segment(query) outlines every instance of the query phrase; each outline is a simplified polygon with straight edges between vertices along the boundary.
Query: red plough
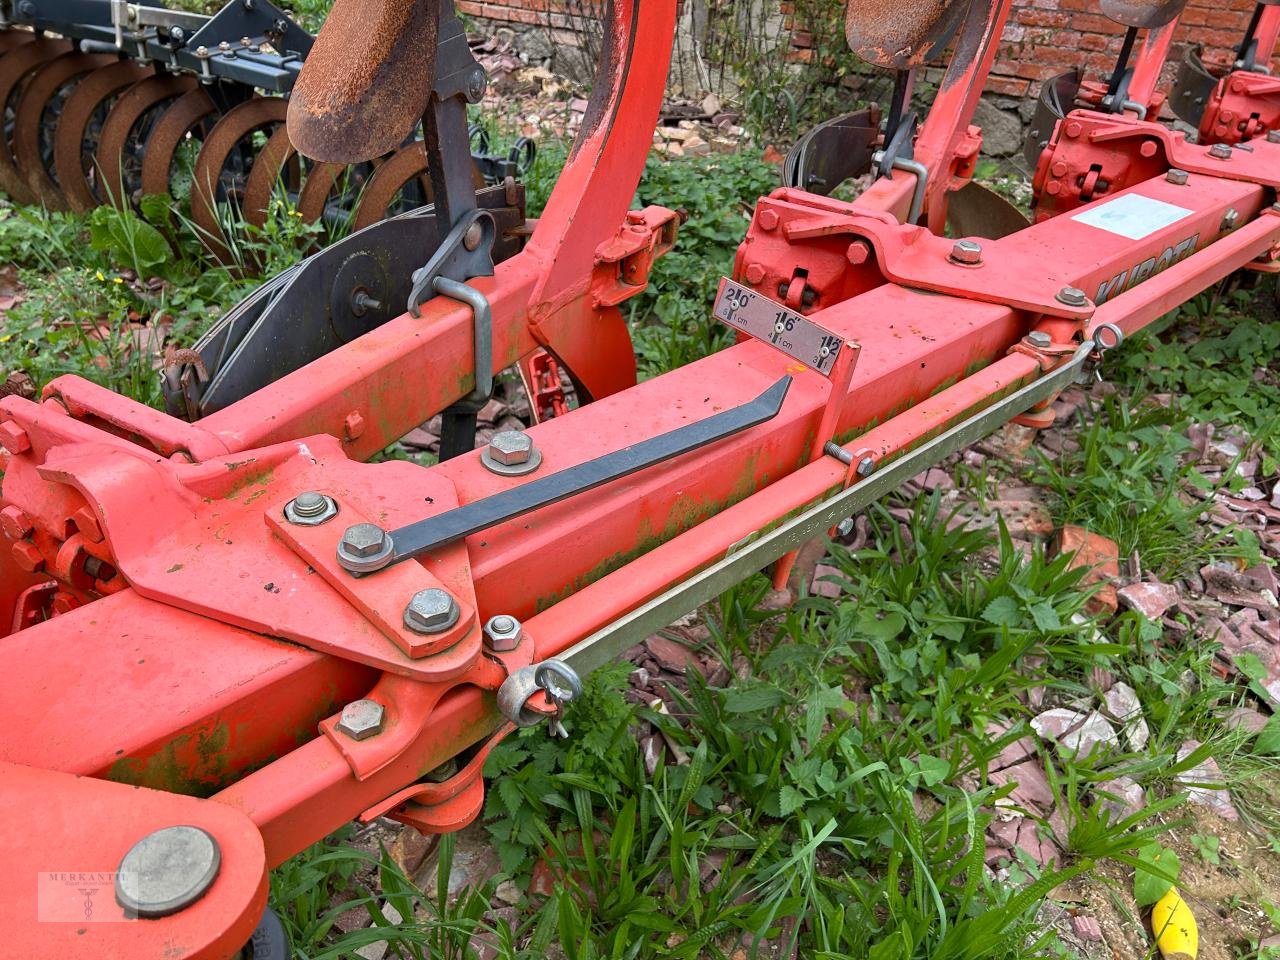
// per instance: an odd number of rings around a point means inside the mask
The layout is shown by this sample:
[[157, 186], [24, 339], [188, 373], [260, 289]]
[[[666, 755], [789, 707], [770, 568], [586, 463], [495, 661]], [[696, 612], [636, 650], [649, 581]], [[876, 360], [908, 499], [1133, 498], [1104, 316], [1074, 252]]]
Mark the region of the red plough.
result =
[[[617, 0], [609, 7], [605, 49], [584, 127], [542, 217], [527, 230], [514, 182], [475, 193], [464, 108], [484, 88], [446, 0], [340, 0], [294, 90], [288, 132], [316, 160], [347, 164], [396, 146], [422, 117], [435, 208], [385, 222], [305, 262], [229, 313], [167, 383], [171, 413], [159, 413], [71, 376], [47, 384], [39, 401], [0, 400], [3, 547], [0, 551], [0, 628], [5, 634], [0, 706], [0, 846], [12, 868], [0, 909], [10, 951], [24, 957], [235, 957], [264, 918], [267, 870], [353, 818], [388, 816], [428, 832], [456, 831], [480, 813], [486, 751], [515, 727], [559, 720], [582, 675], [758, 569], [785, 578], [791, 552], [924, 468], [1011, 419], [1046, 424], [1052, 399], [1121, 339], [1239, 268], [1273, 270], [1280, 251], [1280, 146], [1272, 80], [1254, 70], [1274, 52], [1279, 6], [1261, 6], [1238, 60], [1207, 97], [1198, 145], [1158, 122], [1158, 79], [1180, 3], [1103, 3], [1129, 30], [1122, 59], [1106, 84], [1070, 76], [1049, 84], [1027, 151], [1037, 168], [1034, 224], [971, 182], [982, 134], [970, 125], [1010, 4], [925, 4], [891, 37], [875, 4], [851, 4], [846, 29], [856, 54], [897, 72], [894, 103], [824, 124], [787, 163], [788, 184], [762, 199], [712, 310], [740, 334], [736, 345], [639, 385], [621, 303], [643, 289], [654, 260], [677, 243], [678, 215], [662, 208], [629, 210], [661, 104], [675, 19], [675, 0]], [[476, 417], [497, 372], [517, 364], [535, 392], [541, 422], [474, 451]], [[445, 429], [439, 466], [362, 462], [441, 411]], [[947, 51], [951, 59], [931, 110], [920, 124], [908, 107], [913, 71]], [[351, 32], [366, 25], [367, 77], [336, 73]], [[874, 171], [874, 184], [852, 203], [823, 196], [841, 178]], [[398, 290], [406, 311], [372, 323], [366, 311]], [[581, 406], [566, 409], [559, 369], [572, 377]], [[458, 771], [442, 781], [428, 775], [456, 757]], [[86, 918], [84, 886], [102, 887]]]

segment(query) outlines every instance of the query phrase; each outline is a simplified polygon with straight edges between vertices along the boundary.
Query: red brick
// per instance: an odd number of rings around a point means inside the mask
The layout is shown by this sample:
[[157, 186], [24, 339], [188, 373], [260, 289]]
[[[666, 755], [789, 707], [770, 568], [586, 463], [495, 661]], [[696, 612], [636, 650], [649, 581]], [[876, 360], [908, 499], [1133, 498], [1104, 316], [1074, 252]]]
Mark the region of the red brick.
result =
[[990, 76], [985, 88], [990, 92], [1007, 96], [1020, 97], [1027, 96], [1029, 89], [1029, 84], [1027, 80], [998, 76]]

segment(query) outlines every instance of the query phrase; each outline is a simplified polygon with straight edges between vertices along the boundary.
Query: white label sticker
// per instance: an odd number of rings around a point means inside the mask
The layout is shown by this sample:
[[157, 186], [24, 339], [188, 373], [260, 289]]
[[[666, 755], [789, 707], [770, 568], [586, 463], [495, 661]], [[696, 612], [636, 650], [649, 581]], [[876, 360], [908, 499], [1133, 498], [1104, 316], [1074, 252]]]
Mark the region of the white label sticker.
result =
[[1139, 240], [1192, 214], [1191, 210], [1138, 194], [1127, 194], [1076, 215], [1071, 219], [1132, 240]]

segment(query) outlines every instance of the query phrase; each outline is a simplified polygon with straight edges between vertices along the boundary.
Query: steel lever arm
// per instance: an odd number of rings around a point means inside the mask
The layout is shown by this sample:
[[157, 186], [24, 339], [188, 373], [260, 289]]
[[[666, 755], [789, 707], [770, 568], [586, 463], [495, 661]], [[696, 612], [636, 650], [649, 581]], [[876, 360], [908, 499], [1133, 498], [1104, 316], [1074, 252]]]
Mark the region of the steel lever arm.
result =
[[337, 557], [344, 568], [355, 573], [368, 573], [416, 556], [528, 512], [568, 498], [665, 461], [767, 421], [778, 413], [793, 378], [785, 376], [755, 399], [699, 421], [500, 493], [389, 532], [392, 548], [381, 563], [372, 569], [369, 562], [346, 557], [340, 544]]

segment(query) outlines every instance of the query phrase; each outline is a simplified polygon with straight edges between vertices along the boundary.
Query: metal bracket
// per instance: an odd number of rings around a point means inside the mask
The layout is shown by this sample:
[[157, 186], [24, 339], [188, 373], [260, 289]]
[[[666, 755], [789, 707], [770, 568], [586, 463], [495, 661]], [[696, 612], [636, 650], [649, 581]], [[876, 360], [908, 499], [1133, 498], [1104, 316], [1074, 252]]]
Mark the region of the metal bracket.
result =
[[483, 405], [491, 397], [493, 388], [492, 359], [492, 312], [490, 303], [483, 293], [471, 286], [442, 276], [436, 276], [433, 282], [434, 289], [439, 294], [469, 305], [473, 310], [474, 376], [475, 388], [464, 400], [468, 402]]
[[473, 208], [460, 217], [426, 264], [413, 272], [413, 284], [407, 301], [407, 310], [414, 318], [421, 317], [420, 306], [437, 293], [435, 283], [438, 277], [463, 283], [477, 276], [492, 276], [494, 272], [492, 252], [497, 230], [492, 215], [486, 210]]

